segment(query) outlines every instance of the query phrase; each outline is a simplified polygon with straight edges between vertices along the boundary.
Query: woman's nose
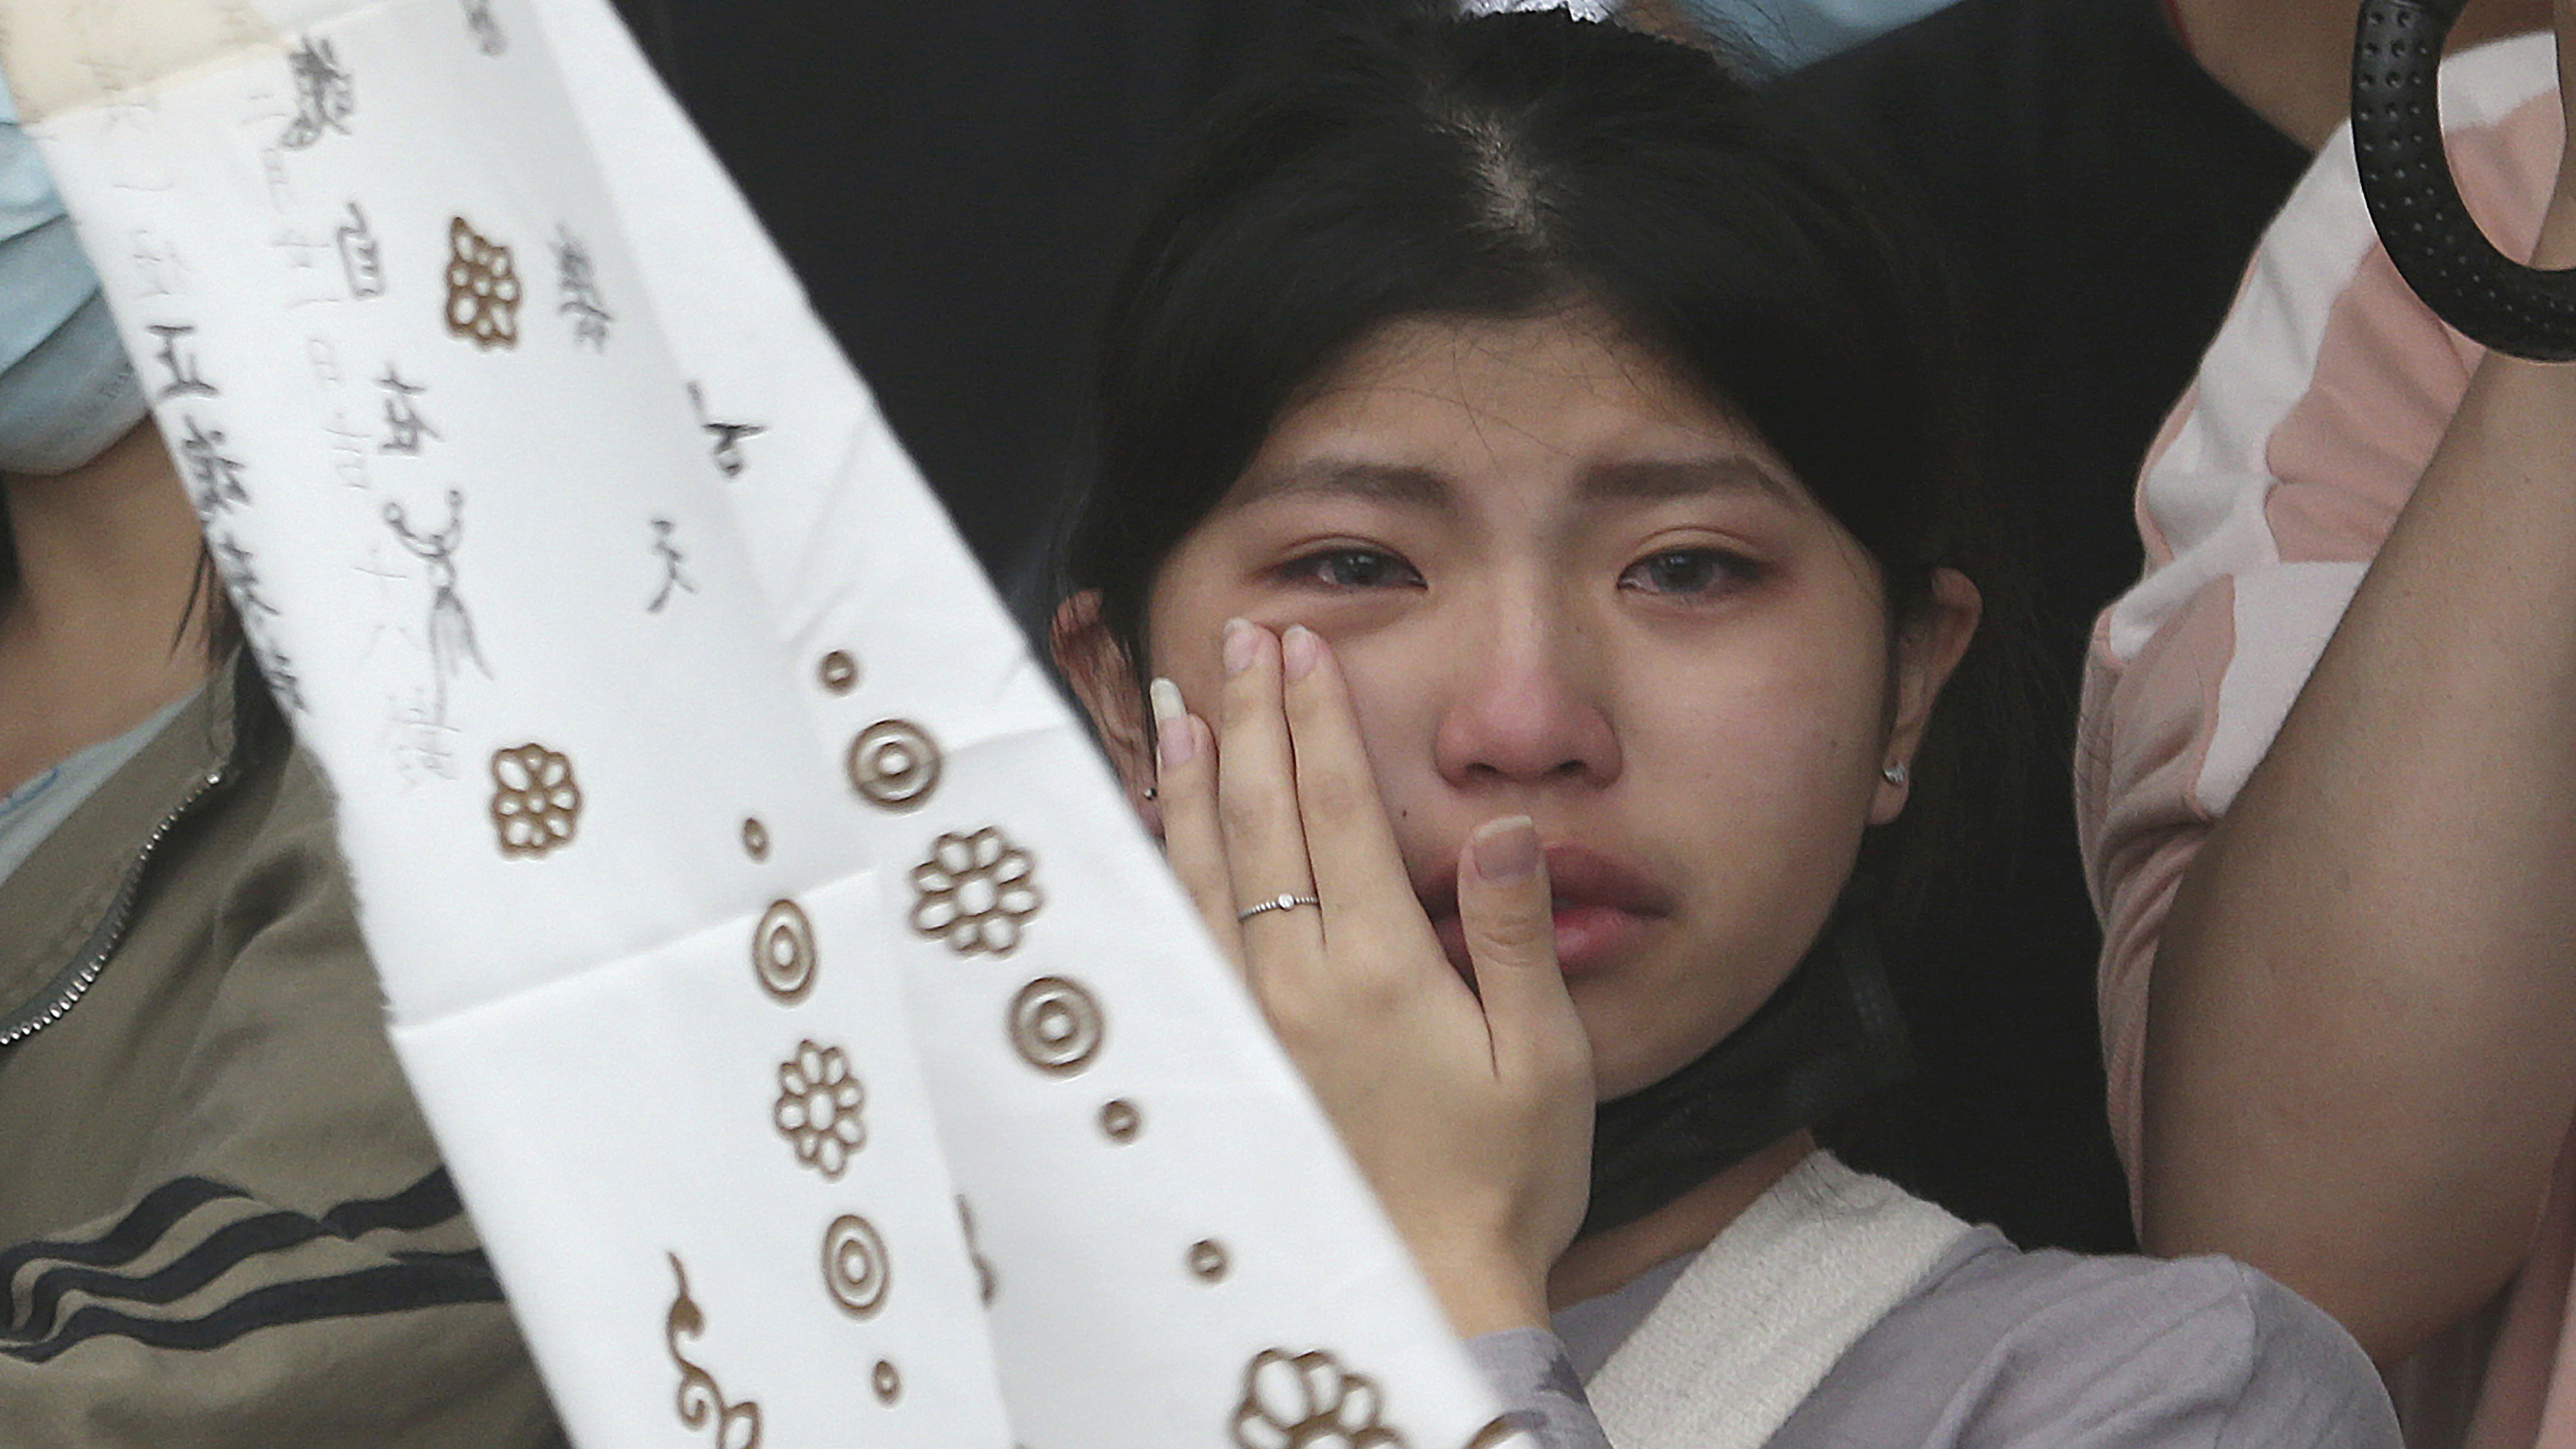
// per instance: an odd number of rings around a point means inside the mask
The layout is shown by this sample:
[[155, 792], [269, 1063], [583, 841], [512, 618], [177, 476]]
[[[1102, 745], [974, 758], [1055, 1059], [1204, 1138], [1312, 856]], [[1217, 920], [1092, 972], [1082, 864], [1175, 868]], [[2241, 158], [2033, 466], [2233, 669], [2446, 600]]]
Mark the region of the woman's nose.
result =
[[1515, 610], [1516, 617], [1487, 618], [1462, 631], [1452, 644], [1447, 690], [1435, 741], [1436, 764], [1452, 786], [1559, 783], [1598, 787], [1617, 778], [1621, 751], [1601, 689], [1602, 669], [1586, 635], [1566, 623]]

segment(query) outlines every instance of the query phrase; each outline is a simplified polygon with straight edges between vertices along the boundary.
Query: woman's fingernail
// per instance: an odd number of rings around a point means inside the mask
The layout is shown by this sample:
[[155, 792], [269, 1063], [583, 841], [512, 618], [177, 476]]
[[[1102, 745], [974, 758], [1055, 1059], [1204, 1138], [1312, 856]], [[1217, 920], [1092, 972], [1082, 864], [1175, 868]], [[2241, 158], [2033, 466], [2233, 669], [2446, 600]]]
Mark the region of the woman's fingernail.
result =
[[1153, 716], [1158, 725], [1166, 725], [1182, 717], [1186, 712], [1184, 702], [1176, 684], [1166, 677], [1156, 677], [1149, 683], [1148, 694]]
[[1157, 757], [1160, 768], [1167, 771], [1189, 763], [1197, 754], [1196, 727], [1187, 714], [1176, 714], [1162, 720], [1157, 735]]
[[1284, 634], [1282, 640], [1283, 665], [1285, 677], [1290, 680], [1300, 680], [1312, 671], [1320, 656], [1321, 640], [1313, 631], [1302, 625], [1292, 625]]
[[1223, 666], [1228, 677], [1239, 674], [1253, 662], [1257, 648], [1255, 627], [1243, 618], [1229, 619], [1224, 626], [1222, 652]]
[[1531, 817], [1513, 815], [1485, 823], [1470, 836], [1469, 852], [1479, 876], [1492, 883], [1512, 882], [1525, 878], [1535, 871], [1541, 859], [1540, 840]]

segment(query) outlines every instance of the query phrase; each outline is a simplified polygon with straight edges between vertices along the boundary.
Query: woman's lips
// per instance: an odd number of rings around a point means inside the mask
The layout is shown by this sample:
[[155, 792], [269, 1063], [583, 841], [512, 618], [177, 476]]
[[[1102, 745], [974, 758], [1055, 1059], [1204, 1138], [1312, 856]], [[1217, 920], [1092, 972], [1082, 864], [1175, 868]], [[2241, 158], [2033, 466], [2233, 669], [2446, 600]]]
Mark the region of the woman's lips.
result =
[[[1669, 896], [1639, 870], [1581, 846], [1558, 844], [1545, 849], [1553, 903], [1554, 944], [1560, 970], [1570, 978], [1602, 971], [1635, 949], [1671, 907]], [[1471, 971], [1471, 959], [1457, 907], [1454, 869], [1422, 891], [1425, 907], [1444, 951], [1462, 973]]]
[[[1653, 919], [1643, 914], [1606, 905], [1561, 903], [1553, 911], [1555, 953], [1561, 973], [1571, 979], [1599, 972], [1630, 951], [1652, 927]], [[1471, 957], [1460, 918], [1453, 914], [1433, 918], [1435, 932], [1450, 961], [1463, 973], [1472, 973]]]

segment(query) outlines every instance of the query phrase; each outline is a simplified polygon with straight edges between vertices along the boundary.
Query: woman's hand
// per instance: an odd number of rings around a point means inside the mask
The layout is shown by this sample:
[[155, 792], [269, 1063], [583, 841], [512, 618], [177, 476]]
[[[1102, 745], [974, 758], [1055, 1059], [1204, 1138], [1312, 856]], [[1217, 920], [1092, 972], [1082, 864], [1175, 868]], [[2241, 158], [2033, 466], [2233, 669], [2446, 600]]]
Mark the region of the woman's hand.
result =
[[[1550, 891], [1535, 825], [1524, 815], [1488, 821], [1468, 837], [1458, 862], [1460, 918], [1473, 960], [1473, 992], [1448, 961], [1415, 894], [1380, 800], [1337, 665], [1319, 635], [1293, 626], [1281, 637], [1241, 620], [1228, 623], [1216, 729], [1186, 710], [1170, 681], [1155, 681], [1160, 801], [1168, 858], [1222, 947], [1243, 970], [1271, 1025], [1323, 1105], [1462, 1336], [1546, 1322], [1545, 1274], [1573, 1237], [1586, 1203], [1593, 1103], [1589, 1047], [1555, 961]], [[1243, 908], [1287, 895], [1317, 902], [1241, 916]]]

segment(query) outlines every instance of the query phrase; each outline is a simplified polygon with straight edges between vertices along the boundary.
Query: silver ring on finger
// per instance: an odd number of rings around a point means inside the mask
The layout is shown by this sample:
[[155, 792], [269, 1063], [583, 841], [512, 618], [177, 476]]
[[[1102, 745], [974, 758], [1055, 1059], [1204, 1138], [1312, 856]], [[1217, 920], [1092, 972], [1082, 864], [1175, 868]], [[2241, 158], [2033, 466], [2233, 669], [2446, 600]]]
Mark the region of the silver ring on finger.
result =
[[1265, 912], [1291, 910], [1300, 906], [1321, 908], [1318, 897], [1284, 892], [1275, 897], [1259, 901], [1238, 911], [1237, 917], [1239, 924]]

